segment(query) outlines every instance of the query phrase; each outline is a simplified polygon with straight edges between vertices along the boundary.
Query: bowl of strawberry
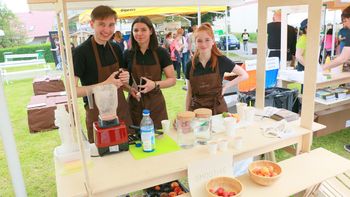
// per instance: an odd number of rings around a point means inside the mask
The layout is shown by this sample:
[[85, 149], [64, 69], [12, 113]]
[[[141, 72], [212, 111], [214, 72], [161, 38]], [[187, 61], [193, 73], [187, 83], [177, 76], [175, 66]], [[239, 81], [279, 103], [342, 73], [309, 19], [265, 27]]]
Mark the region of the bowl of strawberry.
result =
[[212, 197], [216, 197], [220, 196], [225, 197], [236, 197], [241, 196], [241, 195], [243, 188], [241, 182], [234, 178], [230, 177], [216, 177], [210, 180], [209, 180], [206, 186], [206, 188], [208, 196]]

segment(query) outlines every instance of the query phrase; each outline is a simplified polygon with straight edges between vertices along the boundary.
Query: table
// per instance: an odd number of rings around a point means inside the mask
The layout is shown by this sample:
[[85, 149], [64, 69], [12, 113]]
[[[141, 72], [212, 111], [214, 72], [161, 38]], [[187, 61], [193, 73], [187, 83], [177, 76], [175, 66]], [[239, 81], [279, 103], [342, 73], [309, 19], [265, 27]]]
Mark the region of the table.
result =
[[[88, 168], [91, 185], [93, 189], [93, 195], [106, 196], [114, 196], [119, 195], [153, 186], [159, 184], [182, 178], [187, 176], [187, 165], [191, 162], [210, 157], [206, 146], [197, 146], [190, 149], [182, 149], [182, 150], [141, 160], [135, 160], [129, 152], [124, 152], [108, 156], [91, 158], [91, 163]], [[297, 144], [296, 153], [300, 152], [303, 137], [311, 132], [324, 128], [324, 126], [314, 122], [312, 131], [300, 127], [299, 120], [287, 123], [295, 132], [295, 136], [283, 139], [279, 138], [267, 138], [263, 136], [259, 128], [260, 124], [272, 124], [276, 121], [266, 118], [256, 117], [255, 123], [250, 126], [238, 130], [237, 135], [243, 136], [243, 147], [239, 150], [234, 149], [231, 145], [228, 150], [236, 161], [258, 155], [295, 144]], [[58, 196], [87, 196], [83, 182], [83, 171], [64, 175], [60, 173], [61, 166], [56, 160], [55, 163], [57, 190]], [[222, 138], [226, 135], [222, 133], [216, 134], [215, 138]], [[175, 132], [171, 131], [169, 135], [175, 138]]]
[[43, 76], [37, 77], [34, 79], [32, 84], [33, 86], [34, 95], [41, 95], [53, 92], [58, 92], [65, 91], [64, 83], [63, 82], [60, 75], [56, 76]]
[[57, 105], [59, 104], [63, 104], [67, 107], [67, 97], [65, 93], [66, 92], [57, 92], [55, 93], [51, 93], [44, 95], [32, 96], [30, 102], [27, 106], [28, 126], [31, 133], [48, 130], [56, 129], [58, 127], [56, 127], [54, 122], [55, 118], [54, 111], [55, 110]]
[[[282, 174], [278, 180], [273, 184], [269, 186], [262, 186], [255, 183], [250, 179], [249, 174], [246, 174], [236, 178], [243, 184], [244, 188], [242, 195], [250, 197], [251, 196], [268, 196], [273, 197], [290, 196], [299, 192], [303, 191], [328, 179], [344, 172], [350, 169], [350, 160], [346, 159], [323, 148], [318, 148], [307, 153], [304, 153], [286, 160], [279, 162], [279, 164], [282, 168]], [[181, 195], [181, 197], [192, 197], [188, 192], [187, 194]], [[320, 163], [327, 164], [325, 165], [320, 165]]]

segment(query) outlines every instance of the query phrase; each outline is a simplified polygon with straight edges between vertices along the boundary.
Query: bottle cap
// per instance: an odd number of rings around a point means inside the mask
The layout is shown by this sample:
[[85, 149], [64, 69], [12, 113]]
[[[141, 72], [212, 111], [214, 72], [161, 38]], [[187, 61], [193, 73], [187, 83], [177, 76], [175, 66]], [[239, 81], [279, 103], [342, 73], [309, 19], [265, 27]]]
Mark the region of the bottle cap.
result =
[[150, 114], [150, 110], [146, 109], [143, 110], [143, 115], [149, 115]]

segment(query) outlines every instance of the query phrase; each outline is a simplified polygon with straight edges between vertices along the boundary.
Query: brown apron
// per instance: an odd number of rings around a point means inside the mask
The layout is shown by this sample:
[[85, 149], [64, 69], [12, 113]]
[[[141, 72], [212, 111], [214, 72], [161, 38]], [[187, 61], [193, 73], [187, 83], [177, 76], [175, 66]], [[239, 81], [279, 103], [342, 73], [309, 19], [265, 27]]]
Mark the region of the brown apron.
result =
[[[114, 57], [117, 61], [115, 64], [110, 65], [102, 67], [99, 55], [96, 44], [94, 38], [91, 38], [93, 50], [95, 56], [98, 72], [98, 83], [105, 81], [111, 74], [119, 69], [119, 62], [117, 57], [110, 43], [108, 41], [107, 43], [110, 48], [112, 52]], [[128, 104], [125, 98], [122, 88], [118, 88], [118, 103], [117, 114], [119, 118], [119, 120], [124, 120], [127, 126], [131, 125], [131, 119], [129, 113], [128, 115], [129, 108]], [[94, 103], [94, 107], [93, 109], [89, 109], [88, 105], [85, 106], [86, 114], [86, 125], [88, 132], [88, 138], [90, 143], [94, 143], [93, 128], [93, 122], [97, 121], [99, 112], [94, 100], [93, 105]]]
[[[161, 129], [161, 120], [168, 119], [165, 100], [163, 95], [160, 89], [154, 89], [146, 94], [142, 94], [140, 102], [139, 103], [136, 99], [129, 95], [129, 100], [131, 116], [133, 121], [134, 125], [140, 125], [141, 120], [143, 116], [142, 115], [142, 109], [150, 109], [150, 115], [154, 123], [156, 129]], [[158, 57], [155, 51], [152, 51], [154, 57], [157, 63], [153, 65], [143, 65], [137, 64], [136, 59], [136, 52], [133, 58], [132, 71], [132, 76], [136, 80], [134, 81], [139, 82], [141, 77], [145, 77], [153, 81], [161, 81], [161, 72], [162, 74], [161, 68]]]
[[219, 114], [227, 111], [227, 105], [222, 95], [222, 81], [220, 75], [219, 66], [215, 66], [215, 72], [213, 73], [196, 76], [193, 75], [195, 66], [193, 64], [190, 71], [190, 81], [192, 92], [192, 97], [191, 102], [189, 108], [192, 111], [199, 108], [208, 108], [213, 111], [213, 115]]

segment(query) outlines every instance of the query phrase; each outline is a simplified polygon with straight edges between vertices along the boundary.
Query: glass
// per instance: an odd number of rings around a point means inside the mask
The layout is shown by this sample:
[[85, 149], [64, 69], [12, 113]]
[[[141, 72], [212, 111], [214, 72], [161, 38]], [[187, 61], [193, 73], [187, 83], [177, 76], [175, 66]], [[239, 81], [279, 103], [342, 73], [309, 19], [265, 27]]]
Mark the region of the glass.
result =
[[184, 112], [178, 113], [176, 122], [176, 126], [178, 135], [178, 144], [183, 148], [192, 148], [194, 145], [195, 138], [192, 126], [192, 121], [195, 115], [193, 112], [192, 112], [186, 111], [188, 112]]
[[211, 135], [212, 125], [211, 118], [212, 112], [210, 109], [204, 108], [200, 108], [193, 111], [196, 115], [196, 117], [193, 122], [194, 133], [196, 138], [196, 142], [199, 144], [203, 144], [201, 145], [207, 144], [207, 142], [211, 140]]

